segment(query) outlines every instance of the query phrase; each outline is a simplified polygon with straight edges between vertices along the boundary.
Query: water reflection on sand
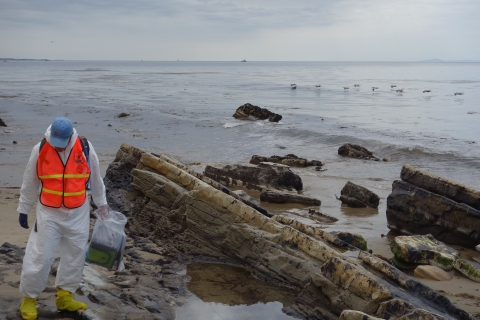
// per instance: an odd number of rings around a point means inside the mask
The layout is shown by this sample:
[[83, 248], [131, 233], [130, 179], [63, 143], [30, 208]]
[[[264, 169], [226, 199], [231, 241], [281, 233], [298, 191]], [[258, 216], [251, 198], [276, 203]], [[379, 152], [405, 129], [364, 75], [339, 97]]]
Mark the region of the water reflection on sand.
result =
[[178, 308], [176, 313], [177, 319], [279, 319], [295, 319], [283, 313], [282, 308], [290, 306], [296, 298], [296, 292], [292, 289], [276, 286], [259, 280], [252, 276], [250, 272], [242, 268], [218, 264], [196, 263], [187, 266], [187, 274], [191, 279], [187, 286], [188, 290], [193, 294], [185, 305]]

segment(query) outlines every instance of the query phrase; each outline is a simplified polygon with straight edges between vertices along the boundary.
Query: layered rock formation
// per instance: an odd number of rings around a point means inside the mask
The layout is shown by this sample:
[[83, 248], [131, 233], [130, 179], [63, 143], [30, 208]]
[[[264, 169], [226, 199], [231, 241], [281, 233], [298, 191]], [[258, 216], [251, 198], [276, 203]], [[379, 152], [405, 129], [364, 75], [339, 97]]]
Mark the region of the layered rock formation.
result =
[[437, 176], [425, 171], [417, 169], [412, 166], [406, 164], [402, 167], [401, 174], [401, 179], [404, 181], [431, 192], [447, 198], [459, 203], [463, 203], [475, 209], [480, 210], [480, 191], [474, 190], [456, 182]]
[[294, 189], [298, 191], [303, 189], [303, 183], [300, 177], [292, 172], [287, 165], [263, 162], [258, 165], [228, 165], [222, 168], [218, 168], [211, 166], [207, 166], [204, 171], [205, 176], [226, 186], [243, 187], [254, 190], [265, 191], [270, 188], [291, 190]]
[[[322, 233], [320, 229], [281, 216], [267, 217], [238, 199], [212, 186], [207, 177], [199, 174], [191, 174], [180, 164], [165, 157], [143, 153], [135, 168], [131, 170], [132, 186], [136, 194], [128, 225], [130, 234], [142, 235], [171, 244], [172, 248], [188, 262], [191, 258], [233, 262], [250, 270], [259, 277], [281, 285], [297, 288], [300, 292], [294, 304], [287, 311], [302, 317], [312, 319], [338, 319], [344, 310], [353, 310], [385, 319], [393, 315], [407, 319], [421, 319], [421, 316], [409, 316], [415, 313], [433, 319], [451, 318], [460, 319], [474, 319], [469, 314], [453, 305], [447, 298], [409, 277], [384, 261], [364, 251], [359, 251], [358, 258], [344, 256], [321, 237], [336, 237]], [[116, 160], [116, 169], [122, 167], [121, 159], [130, 158], [124, 154], [135, 149], [123, 144]]]
[[[406, 165], [402, 169], [401, 178], [409, 181], [393, 181], [392, 192], [387, 199], [387, 208], [386, 215], [389, 228], [406, 234], [418, 234], [422, 235], [431, 234], [437, 239], [446, 243], [472, 247], [480, 244], [480, 211], [469, 205], [476, 205], [478, 192], [467, 188], [455, 182], [440, 178], [425, 172]], [[442, 194], [438, 194], [427, 190], [432, 190]], [[418, 183], [418, 186], [411, 183]], [[461, 200], [466, 202], [457, 202]]]
[[372, 155], [374, 154], [365, 148], [358, 145], [352, 144], [343, 144], [338, 150], [338, 154], [347, 157], [362, 159], [369, 160], [380, 161], [380, 159], [379, 159]]
[[308, 205], [321, 205], [321, 201], [318, 199], [291, 193], [279, 192], [270, 191], [266, 191], [261, 193], [260, 200], [266, 202], [283, 204], [281, 203], [296, 203]]
[[279, 163], [293, 167], [299, 167], [316, 166], [320, 167], [323, 166], [323, 162], [316, 160], [308, 160], [303, 158], [299, 158], [299, 157], [293, 154], [288, 154], [284, 156], [279, 156], [273, 155], [275, 156], [268, 157], [256, 155], [252, 156], [252, 157], [249, 163], [257, 165], [263, 162]]
[[259, 120], [265, 120], [267, 119], [272, 122], [277, 122], [281, 120], [282, 116], [278, 114], [271, 112], [265, 108], [261, 108], [257, 106], [253, 105], [249, 103], [246, 103], [238, 108], [233, 116], [237, 119], [247, 119], [251, 116]]
[[340, 199], [342, 202], [350, 207], [356, 208], [367, 207], [378, 208], [379, 203], [379, 199], [378, 195], [377, 195], [366, 188], [355, 184], [349, 181], [348, 181], [342, 189]]

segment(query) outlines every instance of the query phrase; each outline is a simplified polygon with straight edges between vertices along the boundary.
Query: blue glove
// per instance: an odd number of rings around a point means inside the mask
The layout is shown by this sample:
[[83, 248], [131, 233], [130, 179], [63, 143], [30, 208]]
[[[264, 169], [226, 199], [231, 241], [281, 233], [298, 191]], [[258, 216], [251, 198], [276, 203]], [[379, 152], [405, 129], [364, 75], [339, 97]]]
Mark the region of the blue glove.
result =
[[20, 213], [19, 218], [19, 220], [20, 226], [26, 229], [29, 229], [28, 222], [28, 215], [26, 214]]

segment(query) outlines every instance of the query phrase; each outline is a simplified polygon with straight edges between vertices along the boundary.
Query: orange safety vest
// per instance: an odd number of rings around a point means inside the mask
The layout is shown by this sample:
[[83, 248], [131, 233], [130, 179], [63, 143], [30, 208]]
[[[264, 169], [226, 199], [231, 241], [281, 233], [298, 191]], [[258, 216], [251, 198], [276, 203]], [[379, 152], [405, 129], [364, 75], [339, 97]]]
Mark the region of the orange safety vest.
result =
[[47, 207], [59, 208], [63, 205], [70, 209], [77, 208], [83, 205], [86, 199], [86, 185], [90, 176], [90, 170], [85, 155], [84, 155], [80, 138], [77, 139], [68, 157], [66, 164], [64, 165], [57, 151], [47, 141], [40, 151], [37, 162], [37, 174], [42, 183], [42, 187], [40, 195], [40, 202]]

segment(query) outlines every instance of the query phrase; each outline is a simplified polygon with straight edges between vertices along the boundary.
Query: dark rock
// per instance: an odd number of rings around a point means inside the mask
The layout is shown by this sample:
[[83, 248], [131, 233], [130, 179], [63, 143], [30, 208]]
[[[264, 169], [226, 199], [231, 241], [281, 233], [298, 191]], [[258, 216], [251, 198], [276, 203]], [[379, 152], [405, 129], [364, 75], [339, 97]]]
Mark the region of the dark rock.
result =
[[283, 204], [284, 203], [296, 203], [308, 205], [321, 205], [321, 201], [317, 199], [301, 195], [282, 192], [266, 191], [260, 194], [260, 201]]
[[340, 196], [339, 200], [344, 204], [345, 204], [349, 207], [354, 208], [363, 208], [368, 206], [359, 200], [352, 197]]
[[401, 174], [401, 179], [404, 181], [431, 192], [445, 197], [459, 203], [464, 203], [480, 211], [480, 191], [474, 190], [456, 182], [437, 176], [425, 171], [417, 169], [407, 164], [402, 167]]
[[108, 166], [104, 180], [104, 182], [106, 189], [107, 201], [112, 209], [129, 216], [133, 206], [133, 202], [129, 200], [129, 194], [133, 193], [133, 188], [131, 186], [131, 171], [136, 167], [143, 152], [133, 147], [126, 144], [122, 144], [118, 152], [117, 152], [115, 160]]
[[265, 108], [261, 108], [253, 105], [249, 103], [246, 103], [238, 108], [233, 116], [238, 119], [247, 119], [250, 115], [260, 120], [265, 120], [267, 119], [272, 122], [277, 122], [281, 120], [282, 116], [271, 112]]
[[360, 186], [348, 181], [341, 191], [341, 195], [340, 200], [344, 203], [351, 207], [357, 208], [360, 207], [364, 207], [368, 206], [374, 208], [378, 208], [379, 202], [379, 196], [364, 187]]
[[118, 115], [119, 118], [126, 117], [130, 115], [129, 113], [125, 113], [123, 112]]
[[270, 187], [291, 190], [292, 188], [296, 190], [302, 190], [303, 186], [301, 178], [290, 170], [288, 166], [264, 162], [257, 166], [251, 165], [228, 165], [222, 168], [217, 168], [210, 166], [205, 167], [204, 175], [226, 186], [237, 186], [262, 191]]
[[7, 126], [4, 121], [0, 118], [0, 126], [7, 127]]
[[422, 235], [431, 234], [437, 239], [445, 243], [471, 247], [480, 244], [480, 212], [465, 204], [459, 203], [415, 186], [409, 183], [397, 180], [392, 183], [392, 192], [387, 199], [387, 226], [392, 230], [411, 235]]
[[9, 258], [8, 260], [12, 263], [22, 262], [24, 257], [25, 251], [19, 247], [15, 245], [13, 245], [7, 242], [4, 242], [0, 247], [0, 254], [4, 254], [5, 255]]
[[379, 308], [376, 313], [376, 315], [384, 319], [389, 319], [393, 317], [397, 317], [406, 314], [410, 312], [414, 309], [413, 305], [400, 298], [395, 298], [382, 303], [381, 303]]
[[317, 211], [313, 209], [309, 209], [308, 213], [309, 212], [313, 217], [314, 215], [315, 220], [320, 220], [320, 221], [329, 223], [338, 221], [338, 218], [336, 218], [327, 214]]
[[338, 154], [344, 156], [354, 158], [378, 161], [381, 160], [373, 156], [373, 153], [369, 151], [365, 148], [358, 145], [350, 144], [345, 144], [338, 149]]
[[257, 155], [253, 155], [249, 163], [258, 165], [262, 162], [280, 163], [286, 165], [293, 167], [323, 166], [322, 162], [317, 160], [312, 160], [310, 161], [304, 158], [300, 158], [293, 154], [288, 154], [284, 156], [279, 156], [275, 155], [270, 157], [261, 156]]

